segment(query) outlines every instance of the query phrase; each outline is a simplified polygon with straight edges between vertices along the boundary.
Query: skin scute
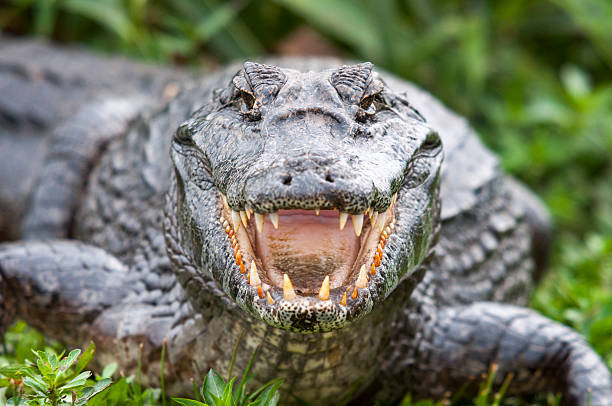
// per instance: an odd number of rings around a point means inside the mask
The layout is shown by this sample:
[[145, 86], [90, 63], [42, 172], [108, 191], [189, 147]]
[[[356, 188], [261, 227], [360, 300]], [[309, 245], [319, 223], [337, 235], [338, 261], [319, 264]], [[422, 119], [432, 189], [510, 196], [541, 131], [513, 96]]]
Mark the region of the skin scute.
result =
[[[546, 212], [532, 194], [500, 171], [496, 157], [481, 144], [467, 123], [419, 88], [376, 69], [369, 63], [346, 65], [332, 58], [273, 59], [232, 65], [205, 78], [53, 48], [43, 44], [3, 40], [6, 69], [0, 69], [1, 84], [19, 77], [24, 90], [0, 91], [0, 129], [16, 152], [0, 150], [0, 169], [23, 157], [21, 136], [44, 141], [49, 149], [35, 148], [39, 163], [26, 172], [33, 191], [0, 199], [2, 214], [0, 235], [20, 239], [0, 244], [0, 334], [18, 316], [71, 346], [95, 339], [101, 364], [116, 360], [127, 375], [136, 369], [140, 343], [143, 347], [143, 384], [158, 385], [161, 342], [167, 340], [166, 385], [170, 394], [191, 393], [190, 378], [201, 379], [211, 367], [225, 376], [239, 336], [235, 371], [245, 367], [254, 350], [256, 382], [284, 377], [282, 404], [297, 404], [297, 398], [316, 405], [373, 404], [375, 400], [397, 401], [410, 391], [414, 399], [439, 398], [462, 389], [476, 390], [480, 376], [496, 363], [498, 386], [509, 373], [515, 376], [508, 392], [522, 397], [545, 391], [562, 392], [565, 405], [612, 405], [612, 381], [604, 363], [578, 334], [524, 307], [536, 272], [545, 262], [549, 231]], [[57, 72], [58, 79], [43, 85], [22, 74], [35, 71]], [[29, 100], [40, 91], [37, 116], [33, 115]], [[10, 177], [2, 177], [8, 190], [21, 190]], [[62, 72], [65, 60], [83, 68]], [[124, 75], [126, 84], [119, 87], [111, 72]], [[54, 107], [60, 94], [71, 109]], [[106, 72], [110, 79], [95, 76], [94, 71]], [[23, 214], [16, 210], [27, 200]]]

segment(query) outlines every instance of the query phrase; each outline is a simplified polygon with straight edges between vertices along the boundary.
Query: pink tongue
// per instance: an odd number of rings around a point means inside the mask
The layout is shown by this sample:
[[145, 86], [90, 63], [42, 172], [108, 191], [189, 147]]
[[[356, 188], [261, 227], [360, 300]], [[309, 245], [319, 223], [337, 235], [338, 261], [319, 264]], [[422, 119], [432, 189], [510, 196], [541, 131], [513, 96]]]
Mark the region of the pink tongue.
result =
[[360, 245], [359, 239], [355, 235], [349, 219], [344, 230], [339, 231], [339, 211], [321, 211], [319, 216], [315, 216], [314, 211], [308, 210], [279, 210], [279, 230], [274, 229], [267, 215], [263, 233], [255, 231], [257, 256], [262, 260], [270, 283], [282, 288], [284, 272], [288, 274], [296, 291], [303, 294], [317, 294], [325, 275], [329, 275], [331, 288], [342, 286], [350, 271], [359, 251]]

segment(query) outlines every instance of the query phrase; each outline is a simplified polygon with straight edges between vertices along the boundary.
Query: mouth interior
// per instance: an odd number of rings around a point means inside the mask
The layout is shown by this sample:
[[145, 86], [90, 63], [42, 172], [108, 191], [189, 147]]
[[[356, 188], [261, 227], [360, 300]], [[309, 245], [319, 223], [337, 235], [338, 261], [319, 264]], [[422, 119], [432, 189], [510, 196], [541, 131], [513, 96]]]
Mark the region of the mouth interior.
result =
[[245, 282], [253, 287], [253, 292], [272, 306], [277, 300], [292, 300], [298, 297], [318, 297], [321, 301], [334, 300], [341, 306], [346, 306], [348, 295], [352, 301], [358, 296], [358, 289], [366, 289], [371, 276], [375, 275], [383, 260], [385, 244], [395, 224], [394, 206], [397, 194], [392, 197], [390, 206], [383, 213], [368, 209], [364, 213], [350, 214], [333, 210], [280, 210], [276, 212], [263, 214], [253, 212], [247, 208], [238, 212], [230, 208], [225, 197], [221, 196], [223, 211], [220, 221], [230, 240], [237, 269], [245, 278]]
[[279, 287], [283, 287], [283, 274], [288, 274], [297, 293], [303, 295], [313, 295], [317, 293], [325, 276], [329, 275], [331, 289], [343, 286], [350, 275], [360, 251], [362, 241], [369, 232], [369, 224], [365, 224], [361, 237], [357, 237], [351, 224], [347, 224], [341, 231], [338, 224], [339, 214], [338, 210], [323, 210], [317, 216], [313, 210], [278, 210], [281, 225], [276, 230], [268, 217], [262, 233], [258, 233], [250, 222], [249, 229], [253, 247], [264, 268], [266, 278], [270, 284]]

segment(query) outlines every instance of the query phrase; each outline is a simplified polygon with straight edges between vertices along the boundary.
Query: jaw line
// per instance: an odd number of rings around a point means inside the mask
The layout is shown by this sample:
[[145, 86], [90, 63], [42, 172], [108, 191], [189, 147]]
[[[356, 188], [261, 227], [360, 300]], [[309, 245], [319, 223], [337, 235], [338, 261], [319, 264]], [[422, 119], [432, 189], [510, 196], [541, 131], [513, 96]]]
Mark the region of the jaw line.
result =
[[[385, 288], [384, 277], [377, 270], [386, 260], [375, 260], [378, 249], [384, 250], [384, 244], [393, 232], [395, 217], [395, 208], [390, 206], [385, 217], [380, 213], [374, 222], [374, 228], [370, 225], [372, 232], [362, 235], [363, 241], [367, 241], [357, 256], [357, 261], [343, 285], [330, 288], [328, 298], [321, 299], [321, 292], [314, 296], [304, 296], [295, 294], [287, 300], [285, 289], [270, 283], [264, 272], [265, 268], [251, 246], [251, 241], [239, 213], [231, 210], [222, 195], [219, 199], [222, 210], [217, 222], [228, 238], [228, 248], [232, 254], [234, 263], [225, 279], [224, 287], [239, 286], [235, 289], [230, 289], [238, 305], [275, 326], [294, 331], [303, 332], [326, 331], [341, 327], [356, 318], [367, 314], [372, 305], [371, 290], [377, 291], [376, 296], [380, 296], [381, 290]], [[254, 262], [257, 275], [252, 285], [251, 270]], [[246, 220], [248, 225], [255, 221], [253, 212], [250, 220]], [[378, 245], [383, 234], [385, 241]], [[346, 227], [353, 227], [348, 219]], [[371, 270], [373, 263], [379, 264]], [[371, 221], [367, 215], [364, 221]], [[268, 220], [265, 226], [272, 226]]]

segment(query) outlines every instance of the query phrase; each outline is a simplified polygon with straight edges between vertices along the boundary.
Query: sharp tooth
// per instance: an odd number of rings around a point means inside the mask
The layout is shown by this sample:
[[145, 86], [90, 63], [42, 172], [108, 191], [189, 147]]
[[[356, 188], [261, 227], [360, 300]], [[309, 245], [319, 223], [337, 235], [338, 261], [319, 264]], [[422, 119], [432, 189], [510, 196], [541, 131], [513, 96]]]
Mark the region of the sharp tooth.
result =
[[279, 221], [279, 217], [278, 212], [274, 212], [276, 213], [271, 213], [269, 214], [270, 220], [272, 223], [275, 229], [278, 229]]
[[329, 292], [330, 288], [329, 283], [329, 277], [330, 276], [326, 275], [323, 281], [318, 295], [320, 300], [325, 301], [329, 300]]
[[347, 300], [347, 294], [348, 293], [344, 292], [343, 296], [340, 302], [339, 303], [340, 305], [345, 306], [346, 306]]
[[344, 230], [342, 229], [344, 228], [348, 217], [348, 213], [342, 212], [340, 212], [339, 217], [339, 226], [340, 230]]
[[385, 212], [379, 213], [379, 215], [377, 219], [377, 226], [379, 233], [382, 233], [386, 221], [386, 217], [387, 213], [385, 210]]
[[289, 301], [297, 297], [291, 282], [287, 274], [283, 274], [283, 293], [284, 299]]
[[316, 208], [315, 211], [315, 215], [318, 216], [320, 212], [320, 208]]
[[252, 211], [249, 207], [245, 208], [245, 212], [248, 220], [250, 220], [252, 212]]
[[233, 210], [231, 211], [232, 221], [234, 228], [235, 232], [238, 232], [240, 228], [241, 220], [240, 214], [237, 212]]
[[228, 205], [226, 196], [222, 194], [222, 199], [224, 203], [225, 207], [226, 206]]
[[374, 210], [372, 210], [373, 214], [370, 217], [371, 226], [372, 226], [373, 228], [376, 223], [378, 216], [378, 212]]
[[366, 288], [367, 284], [367, 270], [365, 264], [361, 266], [358, 278], [355, 284], [356, 288], [362, 289]]
[[254, 260], [251, 264], [249, 274], [249, 281], [250, 285], [255, 286], [257, 286], [261, 284], [260, 277], [259, 279], [257, 268], [255, 263]]
[[351, 298], [354, 299], [356, 299], [358, 295], [358, 291], [356, 287], [355, 287], [352, 294], [351, 293]]
[[270, 291], [266, 292], [266, 294], [267, 300], [270, 305], [274, 304], [274, 301], [269, 292]]
[[370, 210], [370, 207], [368, 207], [366, 211], [365, 210], [364, 214], [369, 214]]
[[257, 286], [258, 294], [259, 298], [262, 299], [264, 298], [264, 295], [263, 290], [261, 285], [259, 285]]
[[361, 233], [363, 225], [363, 221], [364, 215], [362, 214], [358, 214], [354, 215], [351, 215], [352, 221], [354, 227], [354, 231], [356, 236], [359, 237]]
[[255, 218], [257, 230], [261, 233], [263, 231], [265, 215], [264, 214], [256, 213], [255, 214]]
[[248, 219], [245, 211], [241, 211], [239, 212], [242, 223], [246, 229], [248, 221]]
[[251, 264], [248, 276], [248, 282], [253, 286], [257, 286], [261, 285], [261, 281], [259, 277], [257, 268], [255, 263], [254, 260]]

